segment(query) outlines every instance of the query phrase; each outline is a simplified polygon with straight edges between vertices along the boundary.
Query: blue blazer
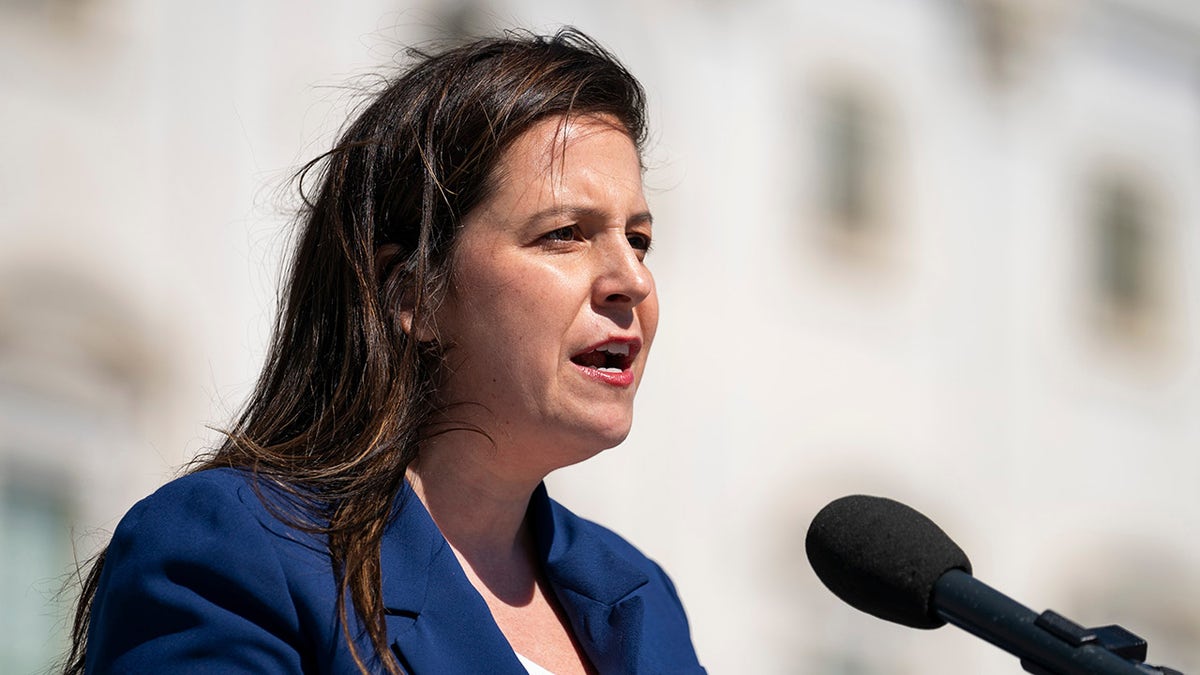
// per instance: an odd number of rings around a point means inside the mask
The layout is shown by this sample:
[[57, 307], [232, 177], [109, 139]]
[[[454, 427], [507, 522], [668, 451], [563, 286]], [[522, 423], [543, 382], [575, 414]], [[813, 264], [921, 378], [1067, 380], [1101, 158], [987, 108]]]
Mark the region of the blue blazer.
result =
[[[262, 483], [261, 494], [273, 508], [266, 507], [247, 472], [217, 468], [183, 476], [135, 505], [118, 525], [109, 548], [93, 606], [87, 653], [88, 673], [239, 672], [268, 673], [357, 673], [336, 617], [336, 587], [324, 538], [289, 527], [271, 512], [287, 505]], [[662, 569], [617, 535], [570, 512], [547, 496], [543, 485], [532, 496], [529, 513], [544, 571], [585, 653], [601, 673], [703, 673], [692, 646], [687, 620], [674, 586]], [[453, 674], [525, 675], [524, 669], [420, 500], [407, 487], [398, 498], [399, 514], [386, 531], [381, 549], [382, 589], [388, 641], [405, 670], [412, 675]], [[350, 627], [373, 670], [382, 671], [376, 652], [354, 620]]]

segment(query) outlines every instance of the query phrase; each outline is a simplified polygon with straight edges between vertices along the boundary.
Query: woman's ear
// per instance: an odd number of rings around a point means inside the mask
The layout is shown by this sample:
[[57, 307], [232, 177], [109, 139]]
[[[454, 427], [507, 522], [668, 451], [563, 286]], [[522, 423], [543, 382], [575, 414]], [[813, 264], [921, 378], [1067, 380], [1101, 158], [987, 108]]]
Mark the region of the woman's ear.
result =
[[[414, 325], [416, 318], [415, 295], [411, 288], [404, 288], [400, 294], [399, 307], [395, 310], [403, 331], [408, 335], [420, 342], [429, 342], [434, 340], [434, 333], [429, 327], [429, 322], [425, 319], [421, 320], [414, 330]], [[392, 268], [393, 259], [400, 253], [400, 247], [395, 244], [385, 244], [376, 251], [375, 260], [375, 273], [381, 288], [387, 288], [387, 281], [386, 276]]]
[[401, 323], [401, 326], [405, 333], [419, 342], [423, 343], [432, 342], [435, 338], [435, 334], [429, 327], [429, 323], [427, 319], [419, 321], [414, 329], [414, 323], [416, 320], [414, 309], [409, 307], [402, 307], [398, 312], [398, 317]]

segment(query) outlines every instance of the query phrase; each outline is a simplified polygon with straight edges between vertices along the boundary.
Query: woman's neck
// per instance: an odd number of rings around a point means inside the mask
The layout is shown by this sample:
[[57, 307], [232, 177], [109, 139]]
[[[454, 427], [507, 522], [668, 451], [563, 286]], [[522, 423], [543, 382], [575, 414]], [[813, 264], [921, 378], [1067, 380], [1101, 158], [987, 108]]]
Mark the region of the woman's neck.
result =
[[525, 521], [530, 497], [543, 475], [514, 476], [496, 459], [496, 449], [465, 448], [448, 443], [439, 443], [432, 447], [423, 447], [420, 459], [409, 467], [408, 480], [457, 556], [473, 583], [481, 583], [498, 598], [509, 604], [521, 604], [529, 599], [538, 574], [532, 535]]
[[471, 444], [474, 433], [463, 443], [453, 443], [449, 433], [436, 437], [433, 442], [422, 446], [419, 460], [408, 467], [408, 480], [449, 543], [470, 583], [479, 593], [514, 650], [560, 673], [589, 673], [594, 672], [537, 560], [533, 533], [526, 519], [531, 494], [552, 467], [545, 470], [532, 469], [527, 465], [533, 453], [519, 454], [509, 446], [499, 447], [490, 443]]

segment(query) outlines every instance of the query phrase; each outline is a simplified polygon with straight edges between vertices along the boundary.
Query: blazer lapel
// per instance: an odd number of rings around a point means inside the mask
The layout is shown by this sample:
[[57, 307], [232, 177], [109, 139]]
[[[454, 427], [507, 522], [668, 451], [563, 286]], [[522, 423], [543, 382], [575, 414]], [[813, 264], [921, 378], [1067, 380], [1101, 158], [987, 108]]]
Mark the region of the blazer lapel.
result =
[[598, 534], [598, 527], [581, 519], [548, 497], [544, 485], [540, 485], [532, 495], [530, 512], [546, 574], [586, 653], [601, 673], [637, 673], [644, 611], [643, 599], [636, 592], [648, 583], [646, 575], [606, 543]]
[[[394, 652], [409, 675], [450, 675], [487, 672], [491, 675], [527, 675], [482, 598], [469, 582], [455, 555], [419, 499], [406, 483], [397, 499], [398, 515], [385, 533], [381, 546], [382, 586], [386, 625]], [[600, 537], [598, 528], [549, 499], [543, 484], [533, 493], [529, 508], [542, 565], [576, 637], [600, 673], [637, 673], [644, 611], [643, 599], [637, 592], [648, 583], [648, 577]]]
[[496, 625], [486, 604], [470, 583], [451, 549], [421, 502], [406, 484], [397, 500], [399, 514], [385, 533], [381, 547], [382, 585], [386, 625], [392, 649], [409, 675], [448, 675], [487, 672], [491, 675], [527, 675], [507, 640]]

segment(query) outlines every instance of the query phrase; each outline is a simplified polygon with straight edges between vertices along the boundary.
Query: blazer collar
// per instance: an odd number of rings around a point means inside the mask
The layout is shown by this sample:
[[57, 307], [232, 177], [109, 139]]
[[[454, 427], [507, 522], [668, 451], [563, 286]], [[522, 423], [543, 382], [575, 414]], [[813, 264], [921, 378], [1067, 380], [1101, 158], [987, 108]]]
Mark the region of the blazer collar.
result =
[[[389, 638], [406, 671], [413, 674], [488, 672], [492, 675], [523, 675], [525, 671], [493, 619], [484, 601], [471, 585], [454, 554], [421, 501], [406, 483], [397, 498], [398, 514], [385, 533], [380, 550], [383, 599]], [[528, 513], [547, 578], [565, 612], [577, 638], [599, 672], [635, 672], [643, 613], [642, 598], [635, 592], [648, 582], [648, 577], [604, 539], [600, 527], [583, 520], [549, 498], [543, 484], [532, 495]]]

